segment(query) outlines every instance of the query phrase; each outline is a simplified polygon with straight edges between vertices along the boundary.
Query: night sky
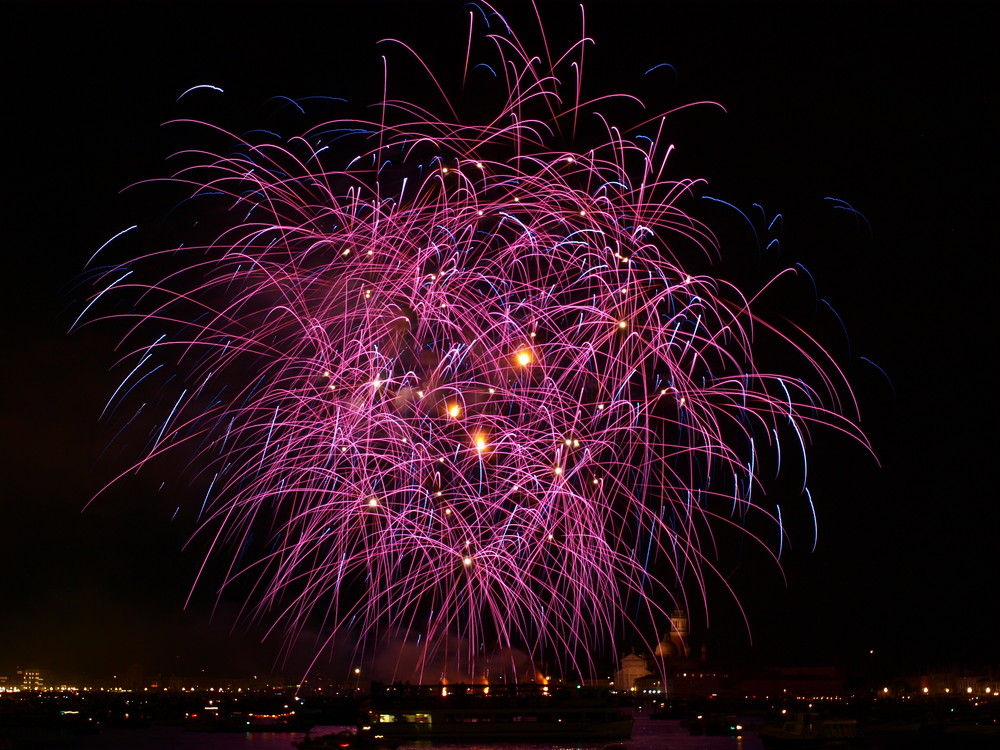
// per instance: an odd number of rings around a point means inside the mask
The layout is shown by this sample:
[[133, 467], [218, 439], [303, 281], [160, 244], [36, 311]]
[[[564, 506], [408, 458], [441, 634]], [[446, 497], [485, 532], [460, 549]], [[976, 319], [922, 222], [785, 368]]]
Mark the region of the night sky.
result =
[[[996, 344], [996, 202], [992, 116], [997, 71], [983, 5], [709, 3], [603, 2], [588, 4], [589, 90], [639, 92], [653, 111], [703, 99], [722, 103], [676, 117], [673, 176], [707, 178], [706, 194], [784, 217], [780, 254], [759, 252], [764, 272], [802, 262], [850, 332], [847, 340], [824, 305], [798, 305], [796, 317], [846, 364], [878, 462], [847, 440], [820, 433], [809, 469], [820, 522], [817, 550], [809, 534], [793, 539], [783, 558], [786, 579], [758, 553], [726, 554], [727, 571], [751, 622], [752, 644], [731, 601], [713, 600], [710, 626], [692, 612], [695, 643], [707, 640], [710, 656], [748, 663], [842, 665], [861, 671], [906, 671], [1000, 663], [995, 613], [1000, 522], [993, 476], [996, 414], [991, 375]], [[155, 221], [172, 208], [119, 190], [137, 181], [170, 173], [165, 157], [178, 147], [199, 146], [198, 133], [159, 127], [174, 117], [200, 116], [240, 130], [268, 124], [275, 96], [329, 95], [369, 104], [380, 97], [380, 37], [402, 37], [454, 80], [464, 55], [467, 15], [457, 3], [331, 3], [7, 3], [3, 54], [4, 294], [0, 551], [0, 675], [22, 666], [103, 673], [142, 663], [148, 672], [243, 672], [272, 668], [279, 644], [247, 626], [231, 626], [240, 602], [225, 598], [212, 619], [213, 592], [199, 590], [187, 611], [182, 608], [200, 559], [200, 547], [182, 548], [192, 527], [170, 520], [180, 489], [156, 490], [168, 477], [139, 475], [83, 510], [89, 499], [134, 457], [98, 417], [122, 375], [114, 369], [115, 330], [102, 326], [67, 335], [89, 292], [78, 283], [86, 261], [105, 240], [131, 224]], [[580, 18], [575, 3], [544, 3], [545, 24], [556, 39], [572, 40]], [[198, 83], [220, 86], [225, 96], [176, 99]], [[664, 61], [677, 71], [651, 87], [643, 72]], [[864, 216], [837, 209], [828, 196], [847, 202]], [[723, 225], [740, 221], [734, 213], [716, 213]], [[517, 27], [531, 26], [521, 3]]]

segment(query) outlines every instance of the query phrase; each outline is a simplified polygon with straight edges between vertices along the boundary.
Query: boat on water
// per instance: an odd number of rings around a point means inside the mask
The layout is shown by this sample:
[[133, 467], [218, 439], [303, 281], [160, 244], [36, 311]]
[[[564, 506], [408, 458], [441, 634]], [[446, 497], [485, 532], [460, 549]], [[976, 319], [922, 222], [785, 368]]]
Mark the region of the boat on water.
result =
[[759, 730], [759, 735], [765, 748], [819, 748], [848, 746], [859, 742], [858, 722], [854, 719], [827, 717], [811, 712], [795, 712], [784, 716], [776, 722], [766, 724]]
[[685, 719], [680, 722], [681, 727], [687, 728], [692, 736], [740, 736], [744, 731], [744, 727], [737, 719], [735, 715], [721, 714], [701, 714]]
[[543, 685], [373, 685], [371, 698], [363, 707], [358, 732], [358, 741], [379, 742], [405, 742], [424, 740], [461, 742], [480, 741], [509, 741], [534, 742], [558, 739], [626, 740], [631, 737], [633, 722], [631, 714], [622, 710], [611, 692], [588, 688], [553, 688]]

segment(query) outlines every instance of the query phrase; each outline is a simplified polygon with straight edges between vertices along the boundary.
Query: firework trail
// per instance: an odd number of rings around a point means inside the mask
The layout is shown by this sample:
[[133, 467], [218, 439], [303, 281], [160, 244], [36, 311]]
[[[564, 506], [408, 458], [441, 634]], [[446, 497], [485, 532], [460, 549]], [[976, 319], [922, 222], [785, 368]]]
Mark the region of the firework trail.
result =
[[[450, 649], [472, 669], [486, 651], [518, 647], [585, 672], [618, 632], [653, 622], [652, 638], [690, 587], [701, 597], [717, 556], [717, 528], [748, 528], [751, 515], [781, 521], [751, 498], [762, 460], [788, 439], [804, 454], [811, 426], [832, 425], [862, 441], [849, 388], [836, 364], [808, 336], [791, 326], [787, 333], [757, 318], [751, 300], [722, 280], [685, 271], [717, 255], [714, 233], [683, 209], [698, 183], [666, 178], [665, 115], [623, 130], [598, 114], [601, 101], [579, 102], [586, 36], [557, 59], [532, 57], [496, 13], [482, 39], [494, 62], [475, 66], [473, 41], [484, 17], [472, 10], [463, 85], [471, 89], [477, 76], [497, 75], [506, 92], [492, 116], [465, 122], [445, 97], [442, 115], [386, 94], [370, 118], [329, 121], [287, 141], [233, 136], [225, 153], [187, 152], [173, 177], [215, 229], [209, 237], [104, 269], [93, 303], [125, 300], [128, 311], [99, 314], [129, 320], [129, 374], [114, 397], [120, 402], [152, 372], [168, 373], [174, 387], [137, 468], [165, 453], [189, 451], [207, 492], [199, 501], [199, 534], [209, 542], [205, 560], [230, 560], [220, 585], [251, 589], [249, 608], [294, 639], [319, 620], [330, 640], [350, 634], [362, 652], [392, 633], [414, 633], [426, 663]], [[812, 374], [809, 378], [760, 371], [755, 363], [755, 336], [781, 340]], [[596, 145], [573, 151], [575, 129], [596, 117], [604, 131]]]

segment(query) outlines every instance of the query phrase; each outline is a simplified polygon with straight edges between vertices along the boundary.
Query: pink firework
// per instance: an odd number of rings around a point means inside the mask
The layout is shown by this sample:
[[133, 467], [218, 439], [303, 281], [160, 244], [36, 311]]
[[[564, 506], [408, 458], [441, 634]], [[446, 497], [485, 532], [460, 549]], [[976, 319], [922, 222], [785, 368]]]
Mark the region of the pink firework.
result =
[[[484, 37], [494, 63], [464, 67], [463, 86], [492, 70], [507, 86], [491, 115], [465, 122], [445, 98], [444, 115], [386, 94], [370, 118], [331, 121], [284, 142], [232, 137], [227, 153], [190, 152], [170, 181], [188, 187], [192, 206], [206, 205], [211, 235], [107, 270], [97, 298], [128, 299], [134, 366], [119, 391], [125, 394], [157, 366], [169, 371], [177, 385], [139, 466], [162, 453], [188, 450], [207, 489], [198, 532], [209, 541], [206, 559], [230, 557], [222, 585], [249, 581], [251, 609], [294, 639], [320, 622], [329, 645], [344, 637], [363, 653], [392, 638], [406, 637], [424, 665], [447, 654], [473, 673], [490, 653], [515, 647], [586, 673], [618, 633], [638, 627], [653, 640], [690, 586], [702, 596], [717, 555], [716, 529], [745, 526], [750, 515], [781, 521], [751, 499], [762, 455], [790, 439], [804, 455], [811, 426], [829, 424], [861, 441], [850, 390], [832, 359], [802, 331], [783, 332], [757, 317], [752, 300], [724, 281], [684, 270], [716, 256], [714, 233], [684, 210], [698, 182], [667, 177], [666, 115], [623, 129], [599, 114], [602, 101], [564, 103], [561, 78], [571, 74], [566, 90], [579, 92], [585, 37], [558, 59], [532, 57], [505, 25]], [[763, 372], [755, 365], [755, 336], [783, 342], [811, 377]], [[596, 116], [604, 131], [596, 146], [572, 150], [578, 123]], [[479, 17], [470, 15], [470, 41]]]

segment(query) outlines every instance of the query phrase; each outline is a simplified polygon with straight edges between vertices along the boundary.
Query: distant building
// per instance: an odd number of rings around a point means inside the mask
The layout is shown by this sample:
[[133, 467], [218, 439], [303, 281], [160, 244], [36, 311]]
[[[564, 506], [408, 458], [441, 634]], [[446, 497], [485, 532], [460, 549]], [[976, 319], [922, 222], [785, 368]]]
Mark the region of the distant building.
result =
[[677, 607], [671, 617], [671, 628], [663, 637], [652, 654], [640, 655], [633, 651], [622, 658], [620, 668], [615, 676], [615, 689], [619, 692], [625, 692], [640, 696], [667, 696], [673, 698], [694, 698], [707, 697], [720, 692], [724, 676], [721, 671], [707, 663], [705, 649], [701, 649], [701, 659], [691, 659], [688, 626], [688, 619], [684, 610]]
[[119, 686], [127, 690], [138, 691], [147, 686], [144, 676], [144, 669], [142, 665], [137, 663], [133, 663], [120, 675]]
[[1000, 675], [995, 674], [993, 667], [979, 670], [958, 670], [943, 672], [934, 672], [913, 676], [907, 676], [900, 679], [901, 685], [896, 685], [891, 688], [887, 686], [883, 689], [887, 694], [906, 693], [914, 693], [933, 696], [952, 696], [984, 697], [1000, 695]]
[[841, 698], [846, 694], [844, 677], [841, 670], [833, 667], [774, 667], [758, 671], [732, 683], [727, 693], [733, 697], [746, 698], [812, 699], [816, 700]]
[[688, 636], [688, 623], [686, 612], [678, 607], [671, 616], [671, 630], [660, 640], [654, 655], [658, 660], [679, 659], [687, 659], [689, 655]]
[[25, 691], [35, 691], [44, 689], [44, 683], [41, 671], [37, 669], [22, 668], [18, 667], [16, 671], [17, 680], [19, 689]]
[[638, 681], [651, 676], [649, 657], [636, 654], [634, 650], [622, 658], [620, 668], [615, 674], [614, 685], [617, 692], [634, 692]]

